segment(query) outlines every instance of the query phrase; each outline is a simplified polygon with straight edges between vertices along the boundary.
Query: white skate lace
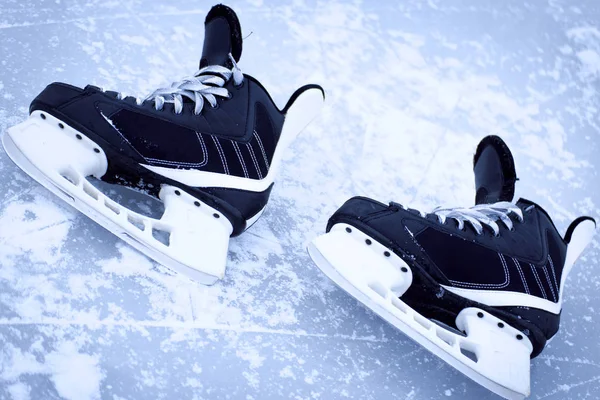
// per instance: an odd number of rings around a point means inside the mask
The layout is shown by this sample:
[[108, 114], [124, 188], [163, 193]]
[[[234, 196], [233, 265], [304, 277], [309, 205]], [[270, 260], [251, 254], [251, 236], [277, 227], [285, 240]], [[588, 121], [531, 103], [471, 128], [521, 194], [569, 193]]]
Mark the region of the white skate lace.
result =
[[[175, 113], [180, 114], [183, 109], [183, 97], [186, 97], [195, 103], [194, 114], [198, 115], [201, 113], [205, 100], [214, 108], [217, 104], [217, 96], [225, 98], [229, 98], [230, 94], [228, 90], [222, 87], [233, 77], [234, 85], [239, 86], [244, 80], [243, 74], [237, 65], [231, 53], [229, 57], [233, 65], [232, 70], [219, 65], [214, 65], [205, 67], [197, 71], [193, 76], [185, 78], [180, 81], [171, 83], [170, 87], [158, 89], [144, 99], [136, 98], [136, 103], [139, 105], [146, 101], [154, 101], [156, 110], [162, 110], [165, 103], [173, 103]], [[123, 95], [118, 92], [117, 99], [123, 99]]]
[[[523, 213], [521, 209], [514, 204], [509, 202], [498, 202], [493, 204], [484, 204], [478, 205], [468, 208], [437, 208], [432, 211], [432, 214], [436, 215], [440, 223], [445, 223], [448, 218], [456, 220], [458, 224], [458, 229], [463, 229], [466, 221], [470, 223], [479, 236], [483, 233], [483, 225], [489, 226], [493, 231], [495, 236], [498, 236], [500, 232], [498, 221], [505, 225], [509, 230], [513, 230], [514, 224], [509, 216], [512, 212], [517, 215], [519, 222], [523, 222]], [[422, 213], [420, 214], [424, 217], [427, 215]]]

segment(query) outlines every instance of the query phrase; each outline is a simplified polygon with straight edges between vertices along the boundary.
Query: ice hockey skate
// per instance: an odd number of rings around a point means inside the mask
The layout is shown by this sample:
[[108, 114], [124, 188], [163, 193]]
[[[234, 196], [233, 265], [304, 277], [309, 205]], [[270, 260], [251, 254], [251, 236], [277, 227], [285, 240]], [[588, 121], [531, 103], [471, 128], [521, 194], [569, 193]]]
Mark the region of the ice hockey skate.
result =
[[[155, 91], [145, 98], [140, 99], [91, 86], [82, 89], [63, 83], [51, 83], [31, 102], [29, 119], [9, 129], [3, 136], [3, 144], [11, 159], [27, 173], [55, 194], [151, 258], [202, 283], [211, 284], [224, 275], [229, 238], [240, 234], [258, 219], [266, 206], [284, 150], [301, 130], [316, 116], [324, 102], [324, 92], [319, 85], [307, 85], [297, 89], [283, 108], [278, 108], [262, 85], [255, 78], [242, 73], [238, 65], [242, 51], [242, 38], [240, 24], [234, 11], [221, 4], [211, 9], [205, 20], [205, 38], [199, 69], [194, 75]], [[159, 218], [144, 216], [118, 204], [90, 183], [88, 176], [108, 182], [140, 188], [164, 202], [164, 214]]]
[[530, 358], [537, 356], [558, 330], [566, 277], [578, 257], [592, 238], [597, 227], [591, 217], [579, 217], [571, 223], [564, 236], [560, 235], [549, 216], [539, 205], [524, 199], [512, 202], [516, 177], [512, 155], [500, 137], [487, 137], [481, 143], [474, 158], [478, 203], [474, 207], [437, 209], [427, 213], [405, 207], [393, 202], [387, 205], [368, 198], [356, 197], [349, 200], [329, 219], [325, 235], [316, 238], [309, 246], [309, 254], [319, 268], [340, 287], [392, 325], [466, 375], [495, 393], [508, 399], [522, 399], [530, 394]]

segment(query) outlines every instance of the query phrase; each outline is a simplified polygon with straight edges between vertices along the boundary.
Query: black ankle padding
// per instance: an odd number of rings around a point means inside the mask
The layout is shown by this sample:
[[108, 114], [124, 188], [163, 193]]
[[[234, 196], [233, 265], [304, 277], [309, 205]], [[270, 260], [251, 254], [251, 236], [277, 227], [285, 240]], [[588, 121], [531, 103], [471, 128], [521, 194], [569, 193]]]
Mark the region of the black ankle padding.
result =
[[491, 135], [484, 138], [479, 144], [473, 159], [473, 167], [475, 175], [476, 193], [476, 204], [489, 203], [493, 203], [499, 201], [512, 201], [515, 191], [516, 173], [514, 159], [508, 147], [500, 137]]
[[[226, 21], [228, 26], [231, 50], [231, 54], [237, 63], [241, 57], [242, 49], [242, 35], [239, 20], [235, 12], [230, 8], [222, 4], [219, 4], [211, 8], [205, 20], [205, 39], [204, 46], [210, 45], [212, 41], [209, 25], [218, 18], [222, 18]], [[206, 66], [205, 63], [201, 62], [201, 67]], [[203, 54], [207, 54], [205, 51]]]

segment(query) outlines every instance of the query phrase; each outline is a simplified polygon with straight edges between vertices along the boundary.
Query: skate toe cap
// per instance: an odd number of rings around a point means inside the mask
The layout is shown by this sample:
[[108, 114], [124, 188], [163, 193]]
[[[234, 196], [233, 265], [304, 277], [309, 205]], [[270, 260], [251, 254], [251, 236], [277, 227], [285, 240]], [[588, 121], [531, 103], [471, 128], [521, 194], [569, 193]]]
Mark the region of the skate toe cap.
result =
[[414, 243], [414, 237], [425, 229], [428, 225], [427, 219], [422, 217], [420, 213], [416, 210], [405, 208], [398, 204], [393, 202], [388, 205], [379, 202], [369, 198], [361, 197], [355, 197], [350, 199], [335, 212], [329, 220], [327, 230], [328, 232], [336, 223], [344, 223], [349, 224], [377, 237], [380, 241], [395, 243], [404, 245]]
[[84, 93], [83, 89], [65, 83], [55, 82], [48, 85], [32, 102], [30, 106], [30, 112], [39, 109], [57, 108], [67, 103], [80, 96]]
[[388, 206], [380, 202], [366, 197], [356, 196], [346, 201], [332, 216], [329, 221], [327, 230], [329, 230], [332, 225], [336, 223], [341, 219], [356, 220], [362, 220], [372, 215], [387, 210]]

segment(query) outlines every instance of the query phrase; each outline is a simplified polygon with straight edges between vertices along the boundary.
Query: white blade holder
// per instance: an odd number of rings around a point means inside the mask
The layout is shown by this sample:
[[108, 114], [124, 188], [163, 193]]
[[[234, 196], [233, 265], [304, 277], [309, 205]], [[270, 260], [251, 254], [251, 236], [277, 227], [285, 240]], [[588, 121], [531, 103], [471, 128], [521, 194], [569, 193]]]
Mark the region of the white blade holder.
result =
[[343, 224], [336, 224], [329, 233], [315, 239], [308, 248], [311, 257], [322, 271], [339, 286], [385, 320], [433, 353], [475, 381], [507, 399], [522, 399], [530, 394], [530, 355], [533, 347], [527, 337], [501, 320], [481, 309], [467, 308], [461, 311], [456, 318], [456, 326], [465, 333], [465, 336], [444, 328], [418, 313], [401, 300], [402, 294], [410, 287], [412, 280], [412, 271], [406, 263], [392, 252], [356, 228]]
[[44, 186], [86, 215], [145, 254], [164, 265], [205, 284], [211, 284], [224, 276], [229, 239], [233, 226], [223, 214], [180, 189], [167, 185], [162, 186], [159, 195], [165, 206], [165, 211], [161, 219], [154, 219], [134, 212], [110, 199], [86, 180], [87, 175], [101, 178], [107, 171], [107, 158], [102, 148], [81, 133], [48, 114], [34, 111], [26, 121], [9, 129], [3, 137], [3, 144], [9, 156], [22, 169]]

